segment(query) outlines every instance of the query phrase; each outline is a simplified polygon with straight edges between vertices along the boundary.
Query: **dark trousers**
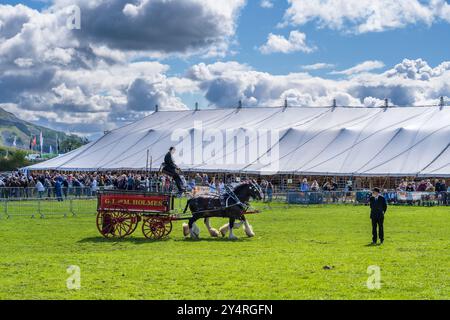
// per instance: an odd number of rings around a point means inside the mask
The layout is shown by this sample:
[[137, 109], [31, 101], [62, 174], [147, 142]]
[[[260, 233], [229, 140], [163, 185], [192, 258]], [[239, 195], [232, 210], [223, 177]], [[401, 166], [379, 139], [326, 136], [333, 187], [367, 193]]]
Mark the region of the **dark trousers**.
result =
[[[378, 217], [372, 217], [372, 241], [376, 244], [378, 237], [382, 243], [384, 240], [384, 216], [382, 215]], [[377, 227], [378, 229], [378, 235], [377, 232]]]
[[185, 191], [184, 190], [184, 189], [182, 181], [179, 175], [176, 171], [175, 169], [171, 168], [164, 167], [163, 172], [167, 174], [173, 178], [175, 182], [179, 192]]

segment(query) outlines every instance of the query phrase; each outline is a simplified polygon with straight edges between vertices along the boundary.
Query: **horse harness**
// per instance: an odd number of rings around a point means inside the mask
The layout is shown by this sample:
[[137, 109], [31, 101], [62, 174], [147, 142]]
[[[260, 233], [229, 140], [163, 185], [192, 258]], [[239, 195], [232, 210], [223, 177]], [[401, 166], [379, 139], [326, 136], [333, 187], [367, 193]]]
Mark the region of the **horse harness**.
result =
[[[244, 211], [248, 210], [249, 207], [250, 206], [240, 201], [230, 186], [226, 185], [225, 188], [225, 193], [218, 195], [209, 195], [208, 198], [207, 208], [209, 208], [208, 211], [217, 211], [222, 210], [236, 206], [238, 206]], [[220, 207], [217, 207], [215, 203], [218, 199], [220, 203]], [[199, 198], [194, 198], [190, 201], [197, 201], [197, 206]], [[230, 199], [234, 201], [234, 203], [230, 204]]]

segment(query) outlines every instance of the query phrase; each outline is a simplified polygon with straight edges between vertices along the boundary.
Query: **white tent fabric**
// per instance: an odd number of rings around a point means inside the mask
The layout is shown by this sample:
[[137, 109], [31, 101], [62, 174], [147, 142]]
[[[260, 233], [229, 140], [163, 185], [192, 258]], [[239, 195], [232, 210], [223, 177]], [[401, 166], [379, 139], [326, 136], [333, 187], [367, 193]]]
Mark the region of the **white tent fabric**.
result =
[[[335, 108], [317, 107], [296, 108], [264, 108], [220, 109], [196, 111], [178, 111], [156, 112], [141, 120], [108, 133], [100, 139], [70, 153], [27, 168], [33, 170], [88, 171], [144, 170], [151, 164], [152, 170], [158, 170], [169, 147], [175, 144], [184, 160], [189, 154], [192, 161], [178, 162], [183, 170], [272, 174], [330, 175], [361, 176], [416, 176], [445, 177], [450, 176], [450, 108], [424, 107], [361, 108], [339, 107]], [[222, 144], [223, 148], [210, 152], [212, 141], [201, 136], [209, 131], [224, 137]], [[250, 134], [255, 131], [262, 132], [266, 130], [278, 133], [269, 140], [266, 150], [259, 147], [260, 137]], [[275, 167], [261, 161], [262, 156], [275, 156], [277, 150]], [[219, 161], [230, 157], [244, 157], [245, 161]], [[234, 135], [230, 137], [226, 134], [234, 129]], [[180, 143], [178, 138], [183, 136], [184, 140]], [[257, 157], [250, 157], [256, 152]], [[194, 161], [200, 156], [201, 161]]]

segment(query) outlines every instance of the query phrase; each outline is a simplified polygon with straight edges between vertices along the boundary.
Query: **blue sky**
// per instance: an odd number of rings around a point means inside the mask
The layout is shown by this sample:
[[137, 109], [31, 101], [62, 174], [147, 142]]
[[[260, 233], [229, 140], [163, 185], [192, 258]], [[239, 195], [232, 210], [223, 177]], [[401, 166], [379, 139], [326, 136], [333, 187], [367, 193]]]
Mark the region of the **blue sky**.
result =
[[[22, 1], [3, 0], [0, 5], [0, 20], [8, 28], [3, 51], [0, 44], [0, 66], [11, 72], [19, 67], [22, 78], [0, 78], [8, 90], [0, 93], [0, 106], [33, 121], [59, 129], [70, 127], [70, 131], [92, 134], [140, 117], [150, 111], [155, 103], [169, 109], [191, 108], [197, 100], [204, 108], [235, 106], [238, 100], [251, 107], [274, 105], [286, 98], [294, 105], [322, 105], [336, 97], [341, 104], [373, 106], [388, 97], [395, 105], [435, 103], [440, 96], [450, 96], [450, 88], [445, 84], [448, 79], [450, 44], [450, 4], [444, 0], [347, 0], [333, 0], [333, 7], [325, 5], [332, 0], [286, 0], [264, 1], [273, 5], [265, 9], [259, 0], [230, 0], [220, 6], [216, 0], [155, 1], [137, 0], [94, 0], [95, 6], [89, 8], [87, 0]], [[69, 31], [53, 30], [45, 21], [61, 21], [65, 8], [72, 4], [81, 7], [81, 30]], [[44, 25], [34, 31], [36, 42], [18, 44], [17, 38], [26, 39], [30, 35], [7, 20], [12, 11], [6, 8], [7, 4], [14, 6], [18, 23], [30, 22]], [[125, 76], [119, 81], [116, 75], [106, 86], [105, 74], [110, 68]], [[156, 21], [167, 13], [174, 21]], [[17, 4], [36, 9], [38, 13], [18, 8]], [[71, 124], [62, 119], [70, 116], [78, 120]], [[32, 87], [29, 83], [35, 81], [38, 76], [40, 87]], [[45, 10], [51, 7], [56, 13], [55, 18]], [[209, 10], [199, 13], [199, 3]], [[136, 61], [144, 63], [136, 69]], [[193, 16], [186, 16], [190, 8]], [[107, 18], [115, 16], [114, 23]]]

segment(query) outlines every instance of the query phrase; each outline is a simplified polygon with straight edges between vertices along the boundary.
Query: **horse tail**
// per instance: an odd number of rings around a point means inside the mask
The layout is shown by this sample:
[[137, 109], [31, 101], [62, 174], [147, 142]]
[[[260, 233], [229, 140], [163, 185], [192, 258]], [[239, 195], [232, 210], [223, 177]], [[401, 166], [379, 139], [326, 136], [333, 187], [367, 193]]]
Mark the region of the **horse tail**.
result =
[[189, 208], [190, 203], [192, 199], [189, 199], [187, 202], [186, 206], [183, 212], [184, 215], [186, 213], [188, 208]]

